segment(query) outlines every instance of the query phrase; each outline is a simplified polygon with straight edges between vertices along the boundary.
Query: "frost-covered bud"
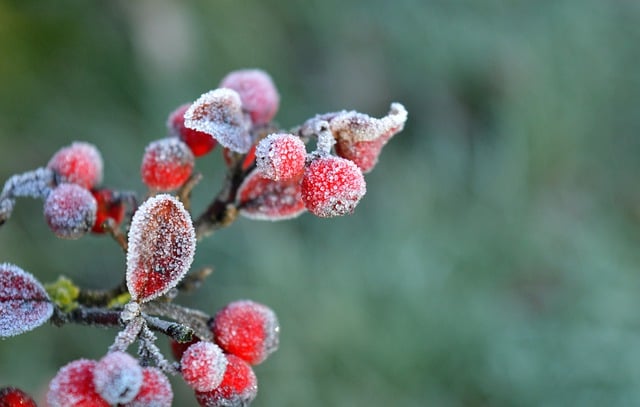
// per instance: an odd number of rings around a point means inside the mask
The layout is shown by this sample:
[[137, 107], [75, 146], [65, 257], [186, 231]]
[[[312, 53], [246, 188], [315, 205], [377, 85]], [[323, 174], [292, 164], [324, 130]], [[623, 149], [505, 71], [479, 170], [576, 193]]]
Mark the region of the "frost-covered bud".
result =
[[143, 368], [143, 383], [136, 397], [131, 401], [122, 405], [122, 407], [171, 407], [173, 398], [173, 392], [169, 380], [159, 369], [152, 367]]
[[277, 181], [287, 181], [295, 178], [302, 174], [305, 165], [306, 153], [305, 145], [300, 138], [291, 134], [283, 133], [277, 133], [269, 135], [258, 143], [256, 150], [256, 164], [262, 173], [264, 177]]
[[66, 182], [77, 184], [85, 188], [90, 189], [96, 186], [102, 181], [103, 173], [103, 161], [100, 152], [94, 145], [84, 142], [75, 142], [68, 146], [63, 148], [56, 152], [49, 162], [47, 167], [54, 171], [58, 179], [58, 183]]
[[219, 386], [210, 392], [196, 392], [196, 398], [201, 407], [237, 407], [248, 406], [256, 397], [258, 390], [258, 385], [256, 376], [252, 368], [247, 362], [240, 358], [231, 354], [226, 355], [228, 363], [223, 379]]
[[227, 360], [219, 346], [213, 343], [204, 341], [200, 341], [190, 346], [183, 354], [180, 363], [182, 376], [186, 383], [192, 388], [197, 391], [204, 392], [210, 391], [219, 386], [223, 379], [227, 365]]
[[191, 105], [191, 102], [180, 106], [170, 114], [167, 122], [167, 126], [171, 134], [179, 138], [189, 146], [195, 157], [199, 157], [208, 154], [216, 145], [216, 140], [209, 134], [186, 127], [184, 123], [184, 115], [185, 113]]
[[85, 407], [109, 407], [109, 403], [106, 401], [96, 392], [93, 379], [94, 375], [94, 370], [97, 362], [92, 360], [82, 359], [73, 361], [61, 368], [50, 383], [46, 399], [48, 407], [68, 407], [72, 406]]
[[77, 184], [64, 183], [54, 188], [45, 201], [44, 206], [44, 213], [45, 219], [50, 228], [58, 237], [66, 239], [78, 239], [91, 230], [95, 223], [97, 210], [97, 203], [90, 191]]
[[187, 110], [184, 115], [186, 127], [206, 133], [215, 138], [222, 146], [239, 153], [247, 153], [253, 144], [252, 138], [249, 132], [251, 125], [251, 121], [248, 115], [244, 112], [240, 97], [235, 90], [224, 88], [220, 88], [208, 92], [200, 96]]
[[276, 88], [271, 78], [265, 71], [258, 69], [245, 69], [233, 71], [223, 78], [220, 84], [220, 88], [229, 88], [235, 90], [240, 96], [244, 110], [248, 112], [251, 116], [252, 122], [257, 125], [269, 123], [278, 111], [280, 97]]
[[253, 365], [261, 363], [272, 353], [277, 350], [279, 342], [279, 323], [273, 310], [265, 305], [248, 300], [242, 300], [230, 303], [222, 309], [215, 315], [212, 326], [212, 330], [215, 340], [225, 351], [241, 358]]
[[352, 213], [354, 209], [366, 192], [366, 184], [361, 170], [350, 160], [334, 156], [321, 156], [313, 160], [306, 169], [303, 176], [301, 186], [302, 199], [309, 211], [315, 215], [324, 218], [344, 215]]
[[95, 366], [93, 380], [96, 391], [110, 404], [125, 403], [132, 401], [138, 393], [141, 387], [143, 378], [142, 369], [137, 360], [125, 352], [116, 351], [108, 354], [101, 359]]
[[146, 148], [143, 156], [141, 168], [141, 176], [143, 183], [148, 187], [160, 191], [168, 191], [176, 189], [185, 183], [192, 173], [194, 165], [194, 155], [186, 144], [177, 138], [166, 138], [151, 142]]

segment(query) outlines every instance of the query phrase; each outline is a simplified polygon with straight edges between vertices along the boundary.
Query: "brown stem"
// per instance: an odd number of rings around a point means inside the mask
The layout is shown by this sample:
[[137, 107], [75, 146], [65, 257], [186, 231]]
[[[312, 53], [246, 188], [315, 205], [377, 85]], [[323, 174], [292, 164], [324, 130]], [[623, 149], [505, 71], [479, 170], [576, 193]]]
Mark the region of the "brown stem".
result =
[[202, 311], [192, 309], [171, 303], [152, 302], [143, 304], [142, 307], [143, 312], [175, 320], [193, 329], [195, 335], [200, 338], [206, 340], [212, 340], [212, 334], [209, 326], [210, 316]]

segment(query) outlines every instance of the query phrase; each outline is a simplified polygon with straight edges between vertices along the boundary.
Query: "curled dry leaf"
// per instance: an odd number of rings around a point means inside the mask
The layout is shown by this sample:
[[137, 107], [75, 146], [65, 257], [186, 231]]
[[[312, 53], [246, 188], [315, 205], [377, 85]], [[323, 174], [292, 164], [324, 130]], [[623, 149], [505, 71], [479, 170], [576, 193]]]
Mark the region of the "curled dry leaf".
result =
[[126, 275], [127, 287], [134, 301], [145, 302], [165, 294], [179, 282], [190, 267], [195, 253], [196, 238], [190, 215], [184, 208], [181, 202], [172, 196], [164, 194], [150, 198], [141, 205], [133, 216], [128, 238], [127, 271]]
[[14, 336], [32, 330], [47, 321], [53, 313], [53, 306], [44, 288], [36, 278], [15, 265], [3, 262], [0, 266], [0, 337]]

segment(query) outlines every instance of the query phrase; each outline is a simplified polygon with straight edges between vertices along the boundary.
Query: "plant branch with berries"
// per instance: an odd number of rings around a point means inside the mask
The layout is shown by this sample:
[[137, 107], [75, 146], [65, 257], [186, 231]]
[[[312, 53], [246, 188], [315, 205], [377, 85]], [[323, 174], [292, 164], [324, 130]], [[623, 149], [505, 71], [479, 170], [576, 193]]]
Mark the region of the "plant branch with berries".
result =
[[[62, 367], [50, 383], [45, 403], [52, 407], [91, 406], [170, 406], [174, 395], [166, 375], [180, 375], [201, 406], [248, 406], [257, 396], [257, 379], [253, 369], [278, 348], [280, 328], [276, 315], [268, 306], [249, 300], [234, 301], [213, 314], [179, 305], [174, 301], [181, 292], [197, 290], [213, 269], [191, 270], [198, 241], [231, 224], [239, 217], [273, 221], [291, 219], [308, 212], [323, 219], [351, 214], [367, 191], [364, 175], [373, 169], [384, 145], [403, 128], [408, 115], [403, 105], [393, 102], [387, 115], [379, 119], [353, 111], [341, 111], [318, 115], [287, 131], [272, 122], [279, 107], [279, 94], [269, 75], [258, 69], [233, 71], [221, 81], [219, 87], [176, 109], [168, 117], [169, 137], [150, 142], [142, 155], [141, 180], [147, 188], [146, 195], [101, 186], [103, 163], [99, 150], [89, 143], [76, 141], [56, 152], [46, 166], [8, 178], [0, 195], [0, 225], [9, 220], [18, 200], [27, 197], [43, 200], [44, 218], [51, 231], [61, 239], [77, 239], [89, 234], [111, 236], [126, 254], [126, 266], [118, 284], [101, 290], [83, 289], [64, 276], [49, 284], [41, 284], [34, 275], [13, 264], [0, 263], [0, 337], [15, 336], [49, 322], [57, 326], [76, 324], [119, 328], [114, 341], [101, 360], [78, 359]], [[196, 159], [210, 154], [219, 144], [227, 167], [223, 184], [203, 212], [192, 217], [190, 199], [202, 176], [195, 171]], [[27, 394], [13, 387], [0, 388], [0, 406], [20, 399], [26, 405], [36, 405]], [[156, 344], [158, 334], [170, 337], [172, 357], [165, 356]]]

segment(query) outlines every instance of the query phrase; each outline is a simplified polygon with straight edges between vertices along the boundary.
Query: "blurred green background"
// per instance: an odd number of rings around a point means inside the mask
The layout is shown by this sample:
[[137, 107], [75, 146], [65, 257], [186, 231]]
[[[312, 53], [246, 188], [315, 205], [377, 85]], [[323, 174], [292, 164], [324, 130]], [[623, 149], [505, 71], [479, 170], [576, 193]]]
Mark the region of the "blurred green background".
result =
[[[217, 270], [198, 294], [177, 300], [212, 313], [232, 299], [250, 298], [270, 305], [279, 314], [282, 330], [280, 350], [256, 369], [261, 387], [255, 406], [640, 406], [640, 187], [637, 180], [640, 169], [640, 3], [634, 1], [568, 0], [228, 1], [0, 1], [0, 179], [43, 165], [58, 148], [78, 139], [97, 144], [105, 159], [105, 185], [144, 192], [137, 173], [145, 144], [166, 134], [165, 117], [175, 107], [214, 87], [229, 70], [258, 66], [271, 73], [282, 95], [278, 123], [289, 128], [318, 113], [350, 108], [380, 117], [394, 100], [404, 103], [410, 113], [407, 127], [387, 147], [376, 170], [367, 176], [368, 193], [352, 216], [327, 221], [309, 216], [278, 224], [242, 220], [198, 245], [195, 266], [213, 265]], [[125, 258], [112, 240], [90, 236], [77, 241], [56, 240], [42, 220], [41, 202], [21, 199], [12, 219], [0, 231], [0, 261], [14, 262], [47, 282], [64, 273], [87, 287], [109, 287], [121, 281]], [[17, 385], [43, 399], [47, 384], [60, 366], [78, 357], [101, 358], [116, 331], [74, 326], [46, 327], [0, 342], [0, 385]], [[202, 210], [221, 182], [223, 167], [219, 151], [197, 161], [205, 179], [195, 192], [195, 212]], [[196, 405], [193, 396], [178, 377], [173, 379], [176, 406]]]

